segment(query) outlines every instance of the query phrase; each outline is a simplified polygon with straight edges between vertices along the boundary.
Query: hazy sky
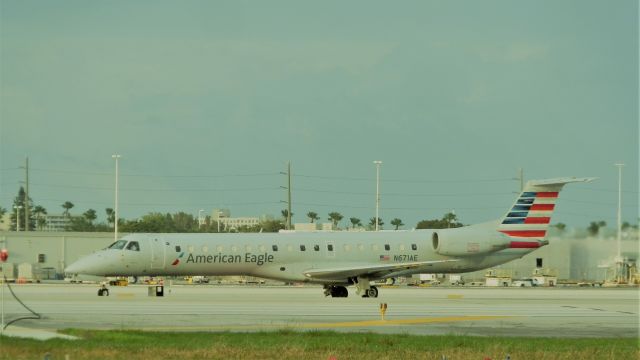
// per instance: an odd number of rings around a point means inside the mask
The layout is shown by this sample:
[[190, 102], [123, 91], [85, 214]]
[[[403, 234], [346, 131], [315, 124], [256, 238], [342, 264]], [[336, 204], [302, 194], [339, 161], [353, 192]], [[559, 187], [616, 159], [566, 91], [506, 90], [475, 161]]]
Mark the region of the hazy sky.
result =
[[277, 215], [285, 206], [285, 162], [292, 161], [294, 222], [306, 222], [305, 213], [315, 210], [325, 221], [330, 210], [367, 221], [375, 215], [375, 160], [381, 160], [381, 216], [387, 225], [396, 216], [411, 228], [418, 220], [438, 218], [451, 209], [467, 224], [501, 217], [512, 203], [519, 184], [513, 179], [521, 166], [527, 179], [573, 176], [598, 176], [596, 183], [570, 185], [562, 195], [553, 221], [583, 227], [595, 219], [615, 224], [617, 200], [617, 161], [624, 161], [624, 219], [635, 223], [638, 217], [638, 1], [268, 1], [0, 1], [0, 206], [10, 209], [24, 175], [24, 156], [30, 157], [30, 196], [51, 213], [61, 213], [63, 201], [73, 201], [75, 215], [93, 207], [104, 222], [104, 208], [113, 207], [114, 153], [121, 154], [121, 217], [135, 218], [151, 211], [196, 213], [224, 206], [237, 216]]

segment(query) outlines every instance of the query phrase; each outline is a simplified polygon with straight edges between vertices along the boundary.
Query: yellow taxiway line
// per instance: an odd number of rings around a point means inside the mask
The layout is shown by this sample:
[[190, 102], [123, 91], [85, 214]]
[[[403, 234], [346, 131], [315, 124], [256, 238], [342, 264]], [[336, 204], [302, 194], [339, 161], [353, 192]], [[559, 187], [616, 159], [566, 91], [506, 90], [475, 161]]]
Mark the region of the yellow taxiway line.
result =
[[199, 326], [149, 327], [139, 328], [139, 330], [148, 331], [213, 331], [236, 330], [257, 330], [273, 328], [278, 329], [327, 329], [334, 328], [367, 327], [393, 326], [446, 323], [472, 321], [482, 321], [512, 318], [511, 316], [450, 316], [448, 317], [431, 317], [400, 319], [386, 320], [372, 320], [341, 322], [327, 323], [299, 323], [261, 324], [220, 326]]

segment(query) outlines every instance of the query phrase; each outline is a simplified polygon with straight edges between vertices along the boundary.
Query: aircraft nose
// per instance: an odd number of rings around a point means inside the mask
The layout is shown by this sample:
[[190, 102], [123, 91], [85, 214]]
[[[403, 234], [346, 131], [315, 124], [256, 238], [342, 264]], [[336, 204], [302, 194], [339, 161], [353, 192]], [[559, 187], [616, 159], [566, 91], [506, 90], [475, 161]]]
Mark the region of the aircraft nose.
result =
[[67, 267], [65, 269], [65, 273], [72, 274], [99, 275], [100, 275], [101, 262], [99, 257], [96, 254], [87, 256], [76, 261]]

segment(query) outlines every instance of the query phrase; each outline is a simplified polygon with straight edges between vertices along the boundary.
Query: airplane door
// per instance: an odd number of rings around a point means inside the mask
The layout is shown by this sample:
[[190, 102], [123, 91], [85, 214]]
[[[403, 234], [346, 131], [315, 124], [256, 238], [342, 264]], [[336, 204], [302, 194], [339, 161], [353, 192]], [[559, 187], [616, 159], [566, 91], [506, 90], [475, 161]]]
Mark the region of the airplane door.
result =
[[151, 251], [151, 264], [150, 269], [164, 269], [165, 265], [166, 257], [166, 250], [167, 246], [161, 241], [157, 239], [149, 239], [149, 244]]

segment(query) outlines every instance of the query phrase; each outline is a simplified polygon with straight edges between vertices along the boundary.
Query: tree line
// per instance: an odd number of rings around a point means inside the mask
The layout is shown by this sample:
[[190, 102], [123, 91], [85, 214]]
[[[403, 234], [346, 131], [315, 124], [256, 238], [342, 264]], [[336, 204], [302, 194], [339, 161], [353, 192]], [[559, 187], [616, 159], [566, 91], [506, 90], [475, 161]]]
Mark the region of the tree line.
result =
[[[138, 219], [131, 220], [119, 219], [118, 224], [120, 231], [128, 233], [142, 232], [155, 233], [161, 232], [174, 233], [182, 232], [189, 233], [209, 233], [234, 231], [239, 232], [277, 232], [285, 227], [288, 212], [285, 208], [281, 213], [282, 219], [264, 219], [258, 225], [246, 226], [230, 229], [220, 225], [217, 221], [207, 216], [203, 224], [194, 215], [183, 212], [169, 213], [150, 212]], [[20, 226], [19, 232], [28, 228], [31, 231], [44, 229], [47, 224], [45, 215], [49, 214], [43, 206], [35, 205], [31, 197], [27, 199], [25, 189], [21, 186], [14, 200], [10, 217], [10, 230], [15, 231]], [[115, 223], [115, 211], [111, 208], [105, 208], [106, 222], [96, 223], [97, 211], [93, 209], [89, 209], [80, 215], [71, 215], [71, 211], [75, 206], [71, 201], [65, 201], [61, 206], [63, 210], [62, 215], [69, 219], [65, 231], [90, 232], [108, 232], [113, 230]], [[439, 219], [421, 220], [416, 224], [415, 229], [431, 229], [454, 228], [464, 226], [453, 212], [447, 212]], [[350, 217], [345, 229], [356, 229], [371, 230], [375, 229], [376, 218], [372, 216], [365, 225], [360, 218]], [[340, 212], [332, 211], [327, 214], [327, 220], [332, 223], [334, 229], [338, 229], [344, 217]], [[593, 221], [587, 228], [588, 235], [595, 236], [607, 225], [605, 221]], [[308, 211], [306, 216], [312, 224], [321, 219], [318, 213], [314, 211]], [[394, 230], [398, 230], [405, 225], [401, 219], [393, 218], [390, 222]], [[622, 225], [623, 231], [632, 228], [638, 229], [638, 225], [632, 225], [625, 221]], [[562, 223], [551, 225], [561, 232], [565, 231], [566, 225]], [[8, 210], [0, 206], [0, 222]], [[381, 230], [385, 224], [382, 218], [378, 218], [378, 226]], [[27, 206], [29, 210], [29, 220], [24, 222], [25, 213]]]

